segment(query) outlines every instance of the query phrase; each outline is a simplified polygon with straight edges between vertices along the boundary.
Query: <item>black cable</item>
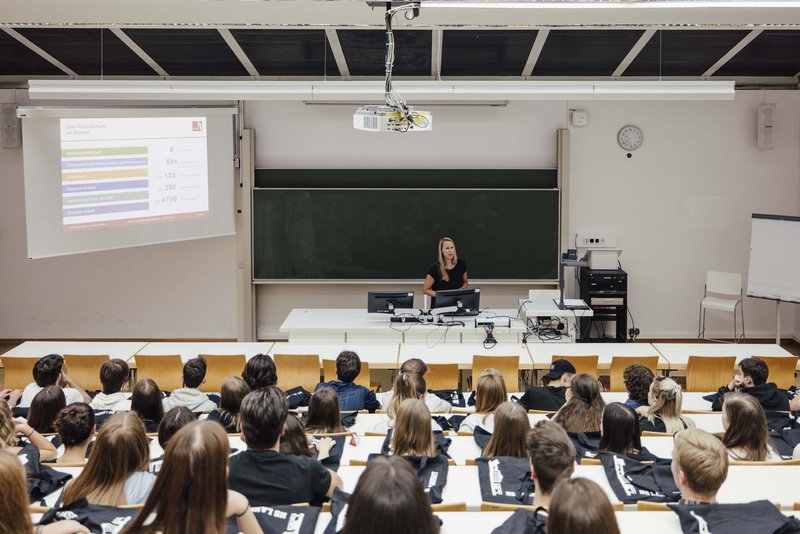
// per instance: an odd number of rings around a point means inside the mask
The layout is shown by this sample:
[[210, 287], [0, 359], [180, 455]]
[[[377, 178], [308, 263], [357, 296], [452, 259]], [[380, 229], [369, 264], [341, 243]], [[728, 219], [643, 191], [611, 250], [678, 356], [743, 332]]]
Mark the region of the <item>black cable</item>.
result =
[[497, 341], [494, 337], [492, 332], [493, 332], [494, 324], [485, 324], [484, 329], [486, 336], [483, 342], [483, 349], [490, 349], [494, 347], [497, 343]]

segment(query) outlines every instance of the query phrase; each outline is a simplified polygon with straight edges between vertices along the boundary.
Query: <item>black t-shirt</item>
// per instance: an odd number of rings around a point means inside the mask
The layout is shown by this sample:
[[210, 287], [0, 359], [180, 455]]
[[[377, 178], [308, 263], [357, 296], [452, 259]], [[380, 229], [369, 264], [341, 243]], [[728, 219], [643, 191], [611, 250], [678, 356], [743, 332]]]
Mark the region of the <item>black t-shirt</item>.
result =
[[307, 502], [314, 506], [321, 505], [331, 484], [331, 474], [321, 463], [308, 457], [288, 455], [270, 450], [257, 451], [251, 450], [242, 452], [230, 458], [229, 489], [240, 492], [249, 499], [251, 506], [271, 506]]
[[518, 401], [521, 406], [527, 410], [534, 410], [557, 411], [566, 401], [565, 397], [566, 387], [544, 386], [546, 387], [532, 387], [528, 389]]
[[[434, 279], [432, 287], [434, 291], [458, 289], [462, 288], [464, 275], [467, 271], [467, 267], [464, 260], [458, 259], [455, 266], [451, 269], [447, 269], [448, 277], [447, 281], [443, 280], [440, 272], [438, 263], [433, 263], [426, 273]], [[435, 307], [435, 296], [432, 300], [431, 307]]]
[[[667, 433], [665, 422], [658, 416], [654, 416], [652, 423], [648, 418], [643, 416], [640, 420], [640, 431], [645, 431]], [[684, 429], [689, 428], [685, 421], [681, 420]]]

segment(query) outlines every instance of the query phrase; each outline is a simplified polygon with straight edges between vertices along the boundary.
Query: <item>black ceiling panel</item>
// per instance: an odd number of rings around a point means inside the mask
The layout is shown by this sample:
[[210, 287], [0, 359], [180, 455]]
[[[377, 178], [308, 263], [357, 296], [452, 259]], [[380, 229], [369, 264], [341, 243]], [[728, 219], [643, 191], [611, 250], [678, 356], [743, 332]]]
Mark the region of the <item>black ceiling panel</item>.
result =
[[338, 76], [339, 72], [324, 30], [240, 30], [232, 29], [231, 33], [260, 74], [264, 76]]
[[157, 74], [108, 29], [34, 28], [22, 28], [17, 31], [78, 74], [91, 76], [110, 75], [150, 76]]
[[173, 29], [124, 29], [125, 33], [134, 41], [170, 75], [175, 76], [249, 76], [246, 70], [217, 30]]
[[442, 63], [441, 72], [442, 76], [521, 76], [537, 34], [536, 30], [451, 30], [443, 32]]
[[769, 30], [761, 33], [714, 74], [721, 76], [793, 76], [800, 72], [800, 30]]
[[[337, 33], [351, 76], [384, 76], [385, 72], [384, 64], [386, 33], [380, 30], [338, 30]], [[431, 32], [426, 30], [394, 30], [395, 58], [393, 68], [393, 75], [402, 76], [431, 76], [431, 48], [432, 42]]]
[[706, 71], [749, 33], [749, 30], [672, 30], [664, 31], [658, 30], [622, 75], [624, 76], [700, 76]]
[[642, 35], [643, 30], [556, 30], [550, 32], [533, 71], [533, 76], [610, 76]]
[[64, 75], [66, 74], [8, 34], [4, 31], [0, 31], [0, 76], [22, 75], [27, 76]]

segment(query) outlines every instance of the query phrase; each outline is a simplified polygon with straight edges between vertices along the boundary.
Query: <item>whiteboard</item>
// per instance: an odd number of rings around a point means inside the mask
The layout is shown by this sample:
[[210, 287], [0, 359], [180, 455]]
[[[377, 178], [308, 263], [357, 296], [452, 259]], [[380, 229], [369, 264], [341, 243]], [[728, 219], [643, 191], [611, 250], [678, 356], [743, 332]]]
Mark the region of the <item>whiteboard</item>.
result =
[[800, 303], [800, 217], [773, 215], [753, 214], [747, 293], [748, 296], [790, 302]]

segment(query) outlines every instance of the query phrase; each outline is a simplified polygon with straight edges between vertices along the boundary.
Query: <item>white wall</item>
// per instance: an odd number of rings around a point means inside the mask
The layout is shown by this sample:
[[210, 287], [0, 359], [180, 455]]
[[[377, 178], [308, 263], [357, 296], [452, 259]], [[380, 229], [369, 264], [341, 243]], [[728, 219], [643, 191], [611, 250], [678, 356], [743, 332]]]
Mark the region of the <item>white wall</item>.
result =
[[[22, 150], [0, 150], [0, 274], [0, 338], [236, 338], [236, 242], [234, 236], [45, 259], [27, 260]], [[15, 102], [14, 91], [2, 90], [0, 94], [0, 102]], [[23, 91], [17, 91], [16, 99], [24, 98]]]

